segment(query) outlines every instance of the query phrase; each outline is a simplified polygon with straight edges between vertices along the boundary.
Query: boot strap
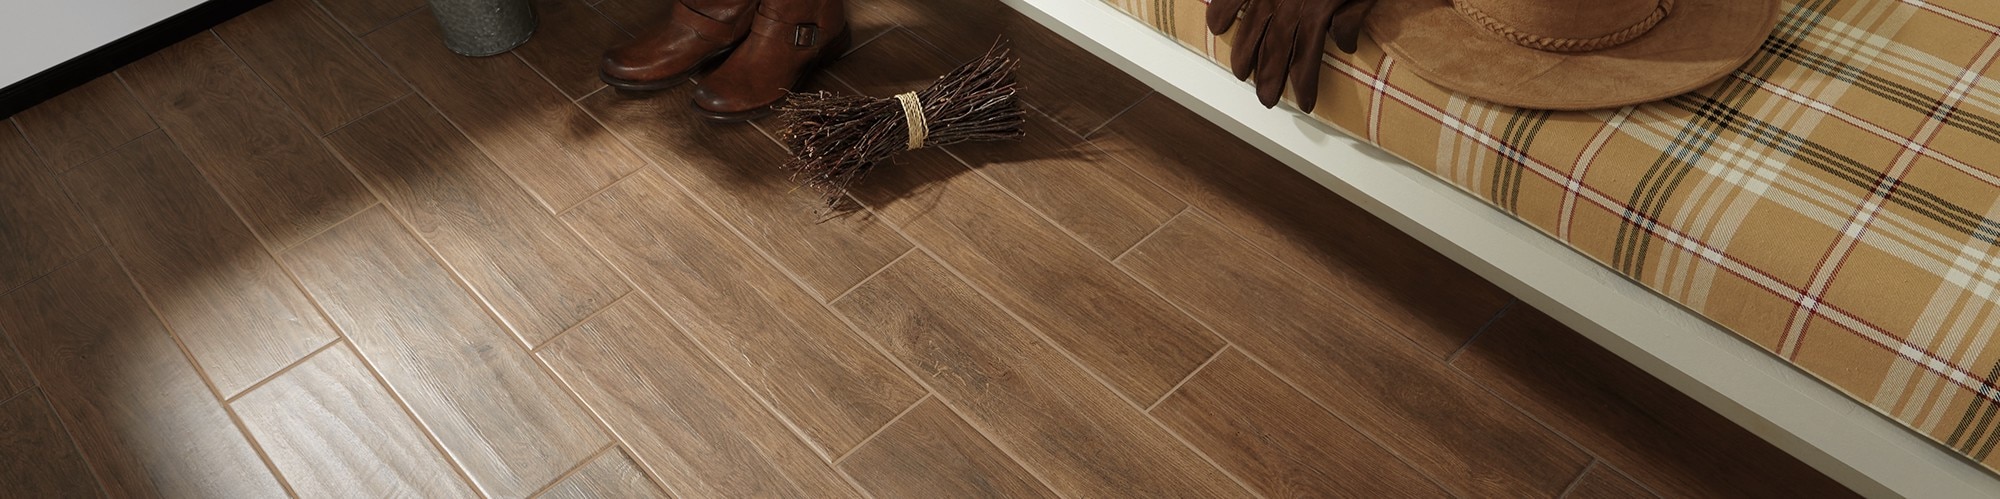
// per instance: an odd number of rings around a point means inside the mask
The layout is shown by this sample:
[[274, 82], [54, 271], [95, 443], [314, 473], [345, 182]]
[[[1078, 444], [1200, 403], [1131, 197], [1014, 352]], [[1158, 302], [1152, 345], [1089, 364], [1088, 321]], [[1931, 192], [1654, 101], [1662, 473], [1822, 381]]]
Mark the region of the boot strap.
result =
[[771, 38], [798, 48], [808, 48], [820, 46], [828, 40], [828, 30], [815, 23], [795, 23], [778, 20], [760, 14], [753, 22], [751, 32], [759, 36]]
[[672, 17], [673, 22], [686, 26], [699, 37], [708, 40], [723, 43], [730, 43], [735, 41], [738, 33], [736, 25], [711, 18], [706, 15], [694, 10], [683, 3], [675, 1], [675, 11]]

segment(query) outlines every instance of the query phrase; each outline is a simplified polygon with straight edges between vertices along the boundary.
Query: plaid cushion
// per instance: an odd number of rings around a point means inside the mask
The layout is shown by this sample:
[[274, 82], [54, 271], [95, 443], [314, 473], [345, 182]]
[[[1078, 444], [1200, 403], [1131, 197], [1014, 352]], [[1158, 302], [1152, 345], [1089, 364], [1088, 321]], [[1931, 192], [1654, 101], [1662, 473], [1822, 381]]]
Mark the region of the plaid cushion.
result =
[[[1430, 85], [1369, 44], [1355, 54], [1328, 53], [1316, 117], [1383, 148], [1493, 204], [1660, 294], [1722, 325], [1857, 399], [1991, 468], [2000, 460], [2000, 398], [1993, 381], [2000, 372], [2000, 144], [2000, 85], [1994, 81], [2000, 3], [1992, 0], [1792, 0], [1785, 3], [1783, 20], [1755, 57], [1732, 76], [1692, 93], [1645, 105], [1597, 112], [1553, 112], [1516, 109], [1473, 100]], [[1217, 62], [1228, 60], [1228, 38], [1205, 33], [1202, 0], [1106, 0]]]

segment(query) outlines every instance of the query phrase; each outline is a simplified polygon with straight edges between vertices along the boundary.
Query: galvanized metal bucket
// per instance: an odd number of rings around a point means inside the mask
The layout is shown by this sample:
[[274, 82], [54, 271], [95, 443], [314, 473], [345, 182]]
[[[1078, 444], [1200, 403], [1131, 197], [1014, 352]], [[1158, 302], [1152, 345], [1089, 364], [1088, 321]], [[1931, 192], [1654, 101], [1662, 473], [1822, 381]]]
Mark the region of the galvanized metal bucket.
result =
[[482, 57], [503, 53], [527, 41], [535, 29], [537, 22], [530, 0], [428, 0], [442, 33], [446, 45], [451, 51], [465, 56]]

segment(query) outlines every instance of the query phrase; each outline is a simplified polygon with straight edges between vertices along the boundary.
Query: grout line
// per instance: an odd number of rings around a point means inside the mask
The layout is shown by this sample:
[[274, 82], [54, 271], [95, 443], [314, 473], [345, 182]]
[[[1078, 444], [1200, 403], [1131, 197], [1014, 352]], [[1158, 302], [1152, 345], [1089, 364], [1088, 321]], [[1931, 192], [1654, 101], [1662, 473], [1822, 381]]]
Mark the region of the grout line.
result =
[[1585, 478], [1589, 475], [1590, 471], [1598, 467], [1602, 461], [1601, 459], [1593, 458], [1570, 482], [1567, 486], [1556, 495], [1556, 499], [1563, 499], [1569, 497], [1582, 483]]
[[423, 435], [434, 451], [438, 452], [468, 488], [478, 497], [490, 497], [479, 485], [455, 454], [436, 435], [430, 424], [417, 414], [400, 391], [396, 390], [379, 369], [336, 323], [335, 329], [341, 336], [339, 342], [345, 343], [349, 351], [362, 365], [364, 369], [389, 396]]
[[356, 211], [337, 220], [302, 237], [291, 245], [271, 250], [274, 256], [286, 253], [338, 227], [378, 206], [388, 210], [388, 206], [377, 197]]
[[1520, 303], [1518, 299], [1510, 297], [1510, 301], [1502, 305], [1497, 311], [1457, 348], [1445, 358], [1444, 363], [1450, 365], [1466, 351], [1470, 349], [1473, 344], [1494, 325], [1504, 318], [1513, 307]]
[[274, 479], [290, 497], [299, 497], [296, 492], [257, 439], [250, 432], [247, 426], [226, 399], [204, 367], [196, 359], [174, 327], [167, 322], [159, 307], [136, 280], [114, 247], [106, 242], [108, 253], [119, 271], [153, 316], [155, 323], [159, 325], [183, 356], [204, 386], [210, 393], [238, 432], [272, 474]]
[[900, 255], [892, 259], [881, 267], [858, 281], [847, 289], [833, 297], [822, 301], [828, 305], [837, 302], [849, 295], [877, 276], [883, 273], [898, 262], [902, 261], [910, 255], [919, 251], [914, 242], [906, 241], [911, 244], [911, 248]]
[[[89, 454], [75, 436], [69, 424], [57, 409], [52, 398], [47, 395], [47, 390], [39, 388], [32, 388], [26, 392], [36, 392], [42, 400], [44, 408], [49, 411], [49, 416], [54, 420], [64, 433], [64, 437], [69, 443], [70, 448], [76, 451], [79, 458], [98, 487], [101, 497], [112, 497], [109, 481], [101, 476], [98, 466], [94, 466]], [[35, 375], [29, 369], [30, 378]]]
[[[406, 82], [402, 82], [404, 86], [404, 93], [393, 98], [388, 102], [367, 111], [345, 122], [336, 125], [323, 132], [316, 134], [317, 137], [324, 139], [368, 118], [383, 110], [395, 105], [403, 100], [416, 93], [413, 87]], [[395, 77], [401, 82], [401, 76], [385, 67], [386, 72]]]
[[541, 497], [556, 486], [560, 484], [565, 480], [577, 474], [613, 449], [617, 449], [620, 445], [619, 440], [613, 439], [569, 469], [559, 474], [544, 485], [527, 495], [527, 498], [536, 499]]
[[637, 288], [629, 288], [626, 292], [617, 297], [610, 300], [604, 305], [577, 320], [574, 324], [545, 339], [539, 344], [530, 346], [528, 353], [535, 354], [556, 341], [555, 340], [581, 328], [592, 320], [612, 309], [620, 302], [625, 300], [635, 292]]
[[[370, 35], [380, 30], [399, 23], [408, 18], [415, 16], [419, 13], [428, 11], [428, 6], [419, 6], [385, 21], [363, 33], [355, 34], [352, 30], [348, 30], [346, 26], [342, 25], [343, 30], [348, 32], [349, 36], [355, 40], [360, 41]], [[337, 19], [335, 24], [341, 24]]]
[[935, 395], [927, 390], [924, 396], [920, 397], [917, 401], [911, 404], [858, 443], [853, 447], [829, 463], [836, 468], [849, 457], [880, 435], [887, 432], [889, 428], [934, 396]]
[[[995, 431], [983, 428], [984, 424], [964, 415], [972, 412], [960, 408], [947, 397], [930, 385], [926, 378], [920, 376], [900, 358], [895, 355], [869, 334], [859, 334], [866, 343], [933, 396], [960, 420], [1033, 478], [1046, 490], [1057, 493], [1058, 489], [1046, 474], [1024, 458], [1008, 443], [992, 437]], [[844, 313], [828, 303], [828, 307], [839, 321], [858, 333], [863, 329]], [[902, 235], [901, 229], [893, 224], [884, 225]], [[924, 251], [918, 242], [911, 240], [917, 251]], [[926, 251], [926, 257], [943, 266]], [[988, 304], [1001, 309], [989, 300]]]
[[259, 388], [275, 380], [299, 366], [304, 364], [322, 352], [331, 348], [340, 343], [341, 338], [337, 336], [331, 340], [288, 364], [271, 374], [255, 382], [223, 401], [226, 404], [232, 404]]
[[[323, 151], [328, 149], [323, 139], [318, 136], [303, 113], [284, 100], [273, 84], [236, 52], [229, 42], [211, 29], [204, 32], [227, 50], [235, 60], [237, 64], [250, 73], [264, 93], [278, 100], [291, 118], [290, 124], [305, 132], [305, 136], [316, 139]], [[183, 157], [208, 179], [211, 188], [238, 216], [241, 221], [257, 239], [268, 253], [277, 251], [277, 247], [286, 246], [274, 234], [263, 234], [263, 229], [250, 222], [243, 208], [236, 205], [243, 201], [233, 199], [220, 188], [220, 184], [208, 170], [200, 163], [195, 161], [177, 141], [172, 141]], [[168, 139], [173, 139], [173, 133], [167, 132]]]
[[[633, 177], [644, 171], [652, 165], [652, 161], [636, 150], [633, 150], [634, 155], [642, 160], [639, 167], [630, 172], [624, 174], [587, 194], [568, 206], [560, 209], [550, 215], [555, 218], [560, 218], [567, 215], [579, 207], [591, 201], [601, 194], [607, 191], [628, 179]], [[591, 115], [586, 110], [585, 115]], [[610, 133], [607, 127], [606, 132]]]
[[1226, 342], [1223, 346], [1167, 391], [1157, 400], [1142, 410], [1142, 412], [1149, 414], [1156, 408], [1190, 382], [1206, 368], [1218, 360], [1231, 348], [1232, 344]]
[[[1123, 251], [1108, 260], [1117, 269], [1116, 264], [1128, 255], [1163, 231], [1175, 221], [1194, 209], [1191, 205], [1185, 205], [1178, 211]], [[1136, 278], [1127, 273], [1129, 277]]]
[[1147, 92], [1127, 106], [1116, 112], [1101, 123], [1089, 130], [1078, 134], [1087, 140], [1097, 137], [1098, 132], [1102, 131], [1113, 122], [1149, 99], [1153, 98], [1157, 92], [1148, 87]]

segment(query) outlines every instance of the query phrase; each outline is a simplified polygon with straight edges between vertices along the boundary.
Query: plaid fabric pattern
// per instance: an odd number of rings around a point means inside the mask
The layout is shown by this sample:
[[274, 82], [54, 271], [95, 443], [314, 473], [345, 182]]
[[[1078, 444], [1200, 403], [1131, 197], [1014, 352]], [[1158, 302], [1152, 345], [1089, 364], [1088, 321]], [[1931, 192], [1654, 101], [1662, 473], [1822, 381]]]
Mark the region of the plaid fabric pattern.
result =
[[[1690, 94], [1640, 106], [1596, 112], [1550, 112], [1508, 108], [1460, 97], [1420, 79], [1371, 44], [1354, 54], [1328, 53], [1316, 116], [1342, 131], [1369, 141], [1458, 186], [1632, 279], [1733, 331], [1900, 422], [1991, 468], [2000, 463], [2000, 394], [1995, 385], [2000, 368], [2000, 140], [2000, 85], [1995, 80], [2000, 3], [1992, 0], [1790, 0], [1783, 7], [1783, 20], [1755, 57], [1728, 78]], [[1202, 0], [1106, 0], [1215, 61], [1228, 61], [1229, 39], [1205, 33]]]

